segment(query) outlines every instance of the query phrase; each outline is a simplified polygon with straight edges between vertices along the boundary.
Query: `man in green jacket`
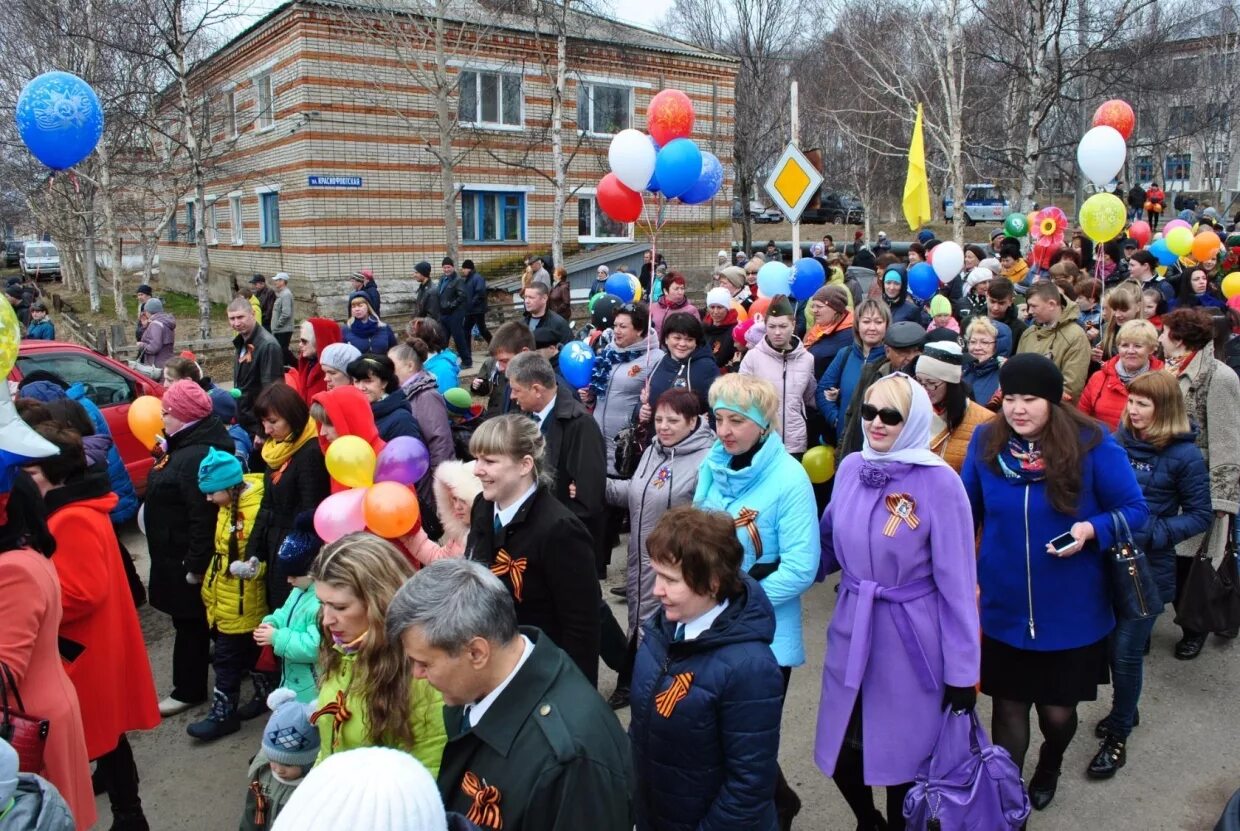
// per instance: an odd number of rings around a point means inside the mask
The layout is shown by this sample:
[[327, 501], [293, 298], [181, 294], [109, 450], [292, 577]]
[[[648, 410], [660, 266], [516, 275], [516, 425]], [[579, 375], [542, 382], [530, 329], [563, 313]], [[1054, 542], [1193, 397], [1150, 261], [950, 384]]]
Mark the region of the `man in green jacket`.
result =
[[1048, 281], [1034, 283], [1027, 293], [1026, 308], [1030, 316], [1031, 324], [1022, 335], [1015, 352], [1040, 354], [1050, 359], [1060, 370], [1063, 376], [1065, 398], [1074, 401], [1078, 399], [1087, 380], [1091, 349], [1088, 337], [1078, 322], [1079, 312], [1076, 302], [1066, 298], [1055, 283]]
[[633, 826], [631, 799], [633, 785], [629, 741], [611, 709], [563, 651], [536, 628], [519, 629], [510, 591], [484, 565], [463, 559], [442, 559], [420, 570], [394, 597], [387, 615], [388, 638], [401, 642], [416, 678], [424, 678], [443, 695], [448, 740], [437, 781], [447, 810], [459, 812], [486, 831], [630, 831]]

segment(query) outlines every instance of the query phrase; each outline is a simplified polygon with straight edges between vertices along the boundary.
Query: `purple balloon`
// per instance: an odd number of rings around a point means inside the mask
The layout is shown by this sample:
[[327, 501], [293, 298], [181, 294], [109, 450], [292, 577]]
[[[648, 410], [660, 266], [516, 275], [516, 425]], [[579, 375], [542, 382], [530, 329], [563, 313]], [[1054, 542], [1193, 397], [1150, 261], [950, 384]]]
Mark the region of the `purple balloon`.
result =
[[413, 486], [425, 476], [430, 466], [429, 452], [425, 444], [419, 439], [408, 436], [401, 436], [390, 441], [378, 456], [374, 478], [375, 482], [395, 482], [408, 486]]

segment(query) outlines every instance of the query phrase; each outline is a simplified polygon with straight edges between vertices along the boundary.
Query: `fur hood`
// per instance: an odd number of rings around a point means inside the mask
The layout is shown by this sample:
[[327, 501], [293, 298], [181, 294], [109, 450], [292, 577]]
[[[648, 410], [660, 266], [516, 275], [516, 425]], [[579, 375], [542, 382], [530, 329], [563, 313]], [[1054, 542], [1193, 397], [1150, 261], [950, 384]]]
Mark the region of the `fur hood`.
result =
[[445, 461], [436, 467], [433, 478], [433, 484], [436, 502], [436, 510], [444, 530], [442, 544], [455, 540], [464, 541], [470, 528], [453, 516], [451, 497], [459, 498], [472, 505], [482, 489], [479, 479], [473, 474], [473, 462]]

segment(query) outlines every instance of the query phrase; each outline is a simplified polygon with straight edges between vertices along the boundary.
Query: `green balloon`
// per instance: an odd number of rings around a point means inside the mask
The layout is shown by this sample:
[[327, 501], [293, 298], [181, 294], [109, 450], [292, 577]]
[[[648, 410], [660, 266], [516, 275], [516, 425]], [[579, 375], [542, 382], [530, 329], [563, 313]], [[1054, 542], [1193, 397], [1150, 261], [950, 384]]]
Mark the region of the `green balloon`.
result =
[[1005, 218], [1004, 227], [1005, 236], [1013, 238], [1020, 238], [1026, 236], [1029, 231], [1028, 218], [1019, 212], [1015, 212], [1010, 214]]
[[241, 389], [237, 387], [234, 387], [229, 390], [231, 397], [238, 400], [242, 397], [242, 393]]

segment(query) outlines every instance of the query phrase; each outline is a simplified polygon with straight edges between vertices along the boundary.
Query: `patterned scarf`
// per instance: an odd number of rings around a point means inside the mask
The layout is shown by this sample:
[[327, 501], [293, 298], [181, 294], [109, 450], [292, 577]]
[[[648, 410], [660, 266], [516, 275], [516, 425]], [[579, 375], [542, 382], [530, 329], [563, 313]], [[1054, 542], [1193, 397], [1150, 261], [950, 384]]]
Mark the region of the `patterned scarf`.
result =
[[642, 350], [632, 349], [620, 351], [613, 346], [608, 346], [596, 359], [591, 375], [589, 388], [597, 399], [603, 397], [606, 393], [614, 366], [634, 360], [642, 354]]
[[1004, 475], [1008, 480], [1025, 484], [1035, 483], [1044, 481], [1046, 477], [1045, 462], [1038, 442], [1028, 442], [1018, 436], [1014, 436], [1009, 440], [1008, 447], [998, 457], [998, 462]]

